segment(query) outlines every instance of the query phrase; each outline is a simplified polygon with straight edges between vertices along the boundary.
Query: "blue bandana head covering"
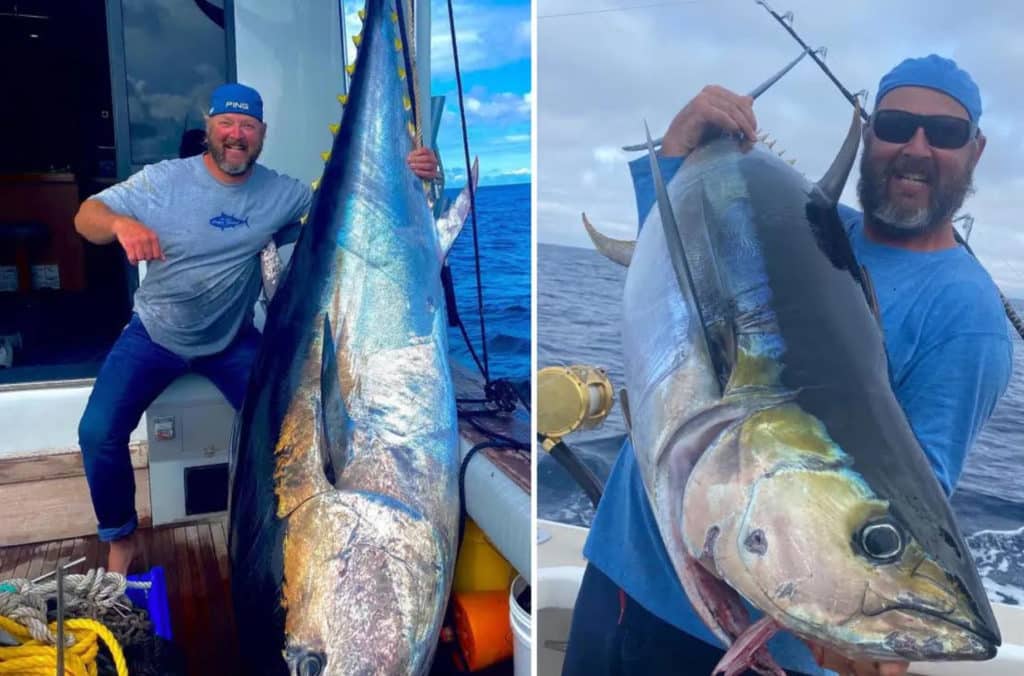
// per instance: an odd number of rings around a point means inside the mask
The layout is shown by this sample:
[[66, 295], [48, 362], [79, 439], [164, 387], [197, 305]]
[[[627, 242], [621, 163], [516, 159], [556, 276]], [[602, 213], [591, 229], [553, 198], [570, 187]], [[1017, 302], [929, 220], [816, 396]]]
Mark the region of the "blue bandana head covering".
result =
[[966, 109], [972, 122], [978, 124], [982, 109], [979, 89], [969, 74], [958, 67], [955, 61], [932, 54], [926, 57], [906, 59], [881, 78], [875, 101], [875, 108], [888, 91], [905, 86], [916, 86], [929, 88], [943, 93], [958, 101]]
[[229, 83], [220, 86], [214, 91], [211, 97], [211, 102], [208, 115], [213, 116], [225, 113], [234, 113], [250, 115], [258, 120], [263, 121], [263, 102], [258, 92], [253, 88], [237, 83]]

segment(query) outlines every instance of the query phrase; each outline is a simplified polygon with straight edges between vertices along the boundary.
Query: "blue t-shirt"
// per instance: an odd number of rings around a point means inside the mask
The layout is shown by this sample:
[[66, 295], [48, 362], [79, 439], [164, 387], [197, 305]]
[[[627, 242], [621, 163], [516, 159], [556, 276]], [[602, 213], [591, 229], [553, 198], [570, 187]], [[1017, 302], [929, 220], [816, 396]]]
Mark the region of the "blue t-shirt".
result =
[[[959, 479], [966, 453], [1007, 387], [1011, 371], [1012, 349], [1006, 318], [994, 283], [979, 263], [962, 247], [932, 252], [914, 252], [871, 242], [864, 234], [862, 213], [840, 205], [840, 213], [859, 261], [869, 271], [880, 308], [893, 390], [947, 495]], [[664, 621], [713, 645], [724, 647], [700, 619], [686, 596], [659, 533], [632, 447], [627, 439], [611, 473], [584, 548], [585, 557], [646, 609]], [[828, 673], [817, 666], [804, 642], [788, 632], [780, 632], [767, 644], [780, 666], [813, 675]], [[655, 200], [648, 157], [630, 162], [641, 223]], [[682, 165], [682, 158], [658, 158], [662, 175], [668, 180]], [[754, 619], [762, 614], [746, 604]]]
[[94, 196], [115, 212], [132, 217], [156, 232], [165, 260], [148, 261], [146, 275], [135, 294], [134, 309], [154, 342], [183, 357], [189, 358], [216, 353], [227, 347], [245, 321], [251, 321], [253, 305], [260, 287], [259, 253], [274, 236], [280, 244], [283, 235], [296, 235], [298, 222], [310, 207], [312, 194], [308, 185], [257, 164], [245, 183], [223, 185], [208, 172], [202, 155], [150, 164], [134, 175]]

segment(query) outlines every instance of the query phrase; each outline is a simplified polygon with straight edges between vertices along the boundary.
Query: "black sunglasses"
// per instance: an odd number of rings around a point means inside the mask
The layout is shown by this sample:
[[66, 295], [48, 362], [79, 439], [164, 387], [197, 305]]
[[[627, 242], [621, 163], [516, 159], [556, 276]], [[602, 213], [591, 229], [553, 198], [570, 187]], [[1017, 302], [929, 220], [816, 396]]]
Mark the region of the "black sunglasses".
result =
[[929, 144], [933, 147], [943, 149], [957, 149], [962, 147], [977, 134], [977, 127], [971, 120], [957, 117], [942, 115], [920, 115], [900, 110], [886, 109], [873, 112], [872, 125], [875, 136], [884, 142], [906, 144], [914, 135], [918, 128], [923, 127]]

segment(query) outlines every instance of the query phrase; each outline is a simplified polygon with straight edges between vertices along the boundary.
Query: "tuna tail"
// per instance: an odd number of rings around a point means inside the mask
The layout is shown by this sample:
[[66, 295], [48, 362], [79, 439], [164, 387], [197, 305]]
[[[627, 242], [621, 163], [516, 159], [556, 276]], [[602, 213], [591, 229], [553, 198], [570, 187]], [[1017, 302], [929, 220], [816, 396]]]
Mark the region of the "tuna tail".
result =
[[612, 261], [628, 268], [632, 258], [636, 242], [632, 240], [623, 240], [607, 237], [595, 229], [589, 221], [583, 212], [582, 219], [587, 232], [598, 251]]

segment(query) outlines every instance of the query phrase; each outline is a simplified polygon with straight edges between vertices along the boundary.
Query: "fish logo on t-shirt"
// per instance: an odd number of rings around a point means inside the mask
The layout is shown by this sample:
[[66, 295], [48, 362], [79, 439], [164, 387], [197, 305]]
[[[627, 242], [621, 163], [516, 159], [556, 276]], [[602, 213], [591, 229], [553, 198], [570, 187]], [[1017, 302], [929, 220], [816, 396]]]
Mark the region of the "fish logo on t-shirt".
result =
[[244, 225], [249, 228], [248, 219], [240, 219], [222, 212], [221, 214], [209, 220], [210, 225], [218, 228], [222, 230], [231, 229]]

